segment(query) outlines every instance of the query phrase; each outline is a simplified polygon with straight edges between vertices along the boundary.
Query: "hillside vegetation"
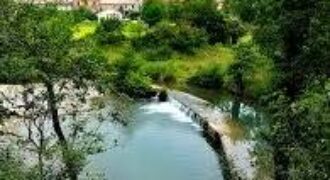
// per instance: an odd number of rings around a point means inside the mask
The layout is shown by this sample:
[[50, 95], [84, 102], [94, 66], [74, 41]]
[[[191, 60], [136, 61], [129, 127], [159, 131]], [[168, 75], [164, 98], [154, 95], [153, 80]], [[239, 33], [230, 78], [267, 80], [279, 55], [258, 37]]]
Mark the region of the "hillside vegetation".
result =
[[[0, 179], [67, 179], [76, 180], [87, 161], [87, 156], [102, 151], [101, 138], [96, 132], [87, 132], [86, 121], [80, 122], [76, 118], [82, 104], [87, 103], [86, 99], [89, 87], [104, 93], [110, 92], [134, 98], [149, 98], [156, 95], [151, 85], [156, 84], [168, 88], [180, 89], [215, 102], [226, 93], [232, 123], [241, 122], [240, 110], [243, 104], [253, 105], [262, 112], [261, 118], [251, 119], [249, 123], [258, 125], [252, 129], [256, 147], [253, 154], [256, 158], [256, 164], [259, 169], [266, 169], [270, 178], [277, 180], [306, 179], [326, 180], [330, 178], [330, 139], [330, 53], [330, 24], [329, 20], [330, 4], [329, 0], [308, 1], [286, 0], [226, 0], [222, 9], [218, 9], [217, 1], [211, 0], [166, 1], [154, 0], [146, 0], [140, 12], [129, 14], [125, 20], [111, 19], [97, 20], [95, 14], [83, 8], [66, 11], [59, 10], [55, 5], [36, 6], [31, 4], [18, 3], [12, 0], [0, 0], [0, 83], [20, 85], [25, 91], [15, 97], [22, 97], [26, 104], [18, 108], [25, 109], [24, 120], [35, 126], [37, 133], [30, 135], [25, 141], [13, 142], [5, 149], [0, 149]], [[38, 158], [38, 163], [32, 167], [27, 167], [24, 159], [19, 158], [12, 144], [32, 153]], [[80, 103], [68, 103], [74, 107], [66, 109], [70, 119], [62, 116], [59, 106], [65, 99], [72, 96]], [[0, 120], [15, 114], [2, 107], [10, 99], [2, 98], [0, 105]], [[46, 166], [49, 159], [61, 161], [61, 167], [55, 172], [54, 168]], [[63, 133], [62, 125], [72, 121], [71, 133]], [[44, 121], [50, 121], [52, 131], [48, 133], [49, 129], [43, 129]], [[34, 89], [35, 85], [43, 87], [42, 93], [35, 93]], [[44, 135], [48, 135], [57, 139], [50, 141]], [[121, 113], [113, 112], [114, 120]], [[38, 137], [39, 142], [34, 142], [33, 135]], [[1, 131], [0, 135], [13, 135]], [[70, 90], [74, 94], [68, 94], [68, 85]], [[75, 141], [77, 137], [82, 141]]]

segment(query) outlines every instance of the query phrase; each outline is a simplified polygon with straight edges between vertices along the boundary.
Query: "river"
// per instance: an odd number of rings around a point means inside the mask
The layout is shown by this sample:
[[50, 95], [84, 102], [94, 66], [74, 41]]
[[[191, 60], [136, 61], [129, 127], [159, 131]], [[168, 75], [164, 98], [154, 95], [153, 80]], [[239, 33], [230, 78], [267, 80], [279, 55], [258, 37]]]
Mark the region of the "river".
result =
[[[222, 170], [218, 155], [206, 141], [201, 132], [201, 128], [182, 112], [173, 104], [168, 102], [161, 103], [153, 102], [148, 103], [138, 103], [133, 106], [131, 117], [132, 121], [126, 126], [122, 126], [115, 123], [108, 123], [102, 126], [100, 130], [105, 137], [106, 151], [89, 157], [89, 163], [85, 168], [83, 174], [89, 173], [89, 176], [99, 176], [104, 179], [119, 180], [223, 180]], [[84, 175], [80, 179], [91, 179]]]

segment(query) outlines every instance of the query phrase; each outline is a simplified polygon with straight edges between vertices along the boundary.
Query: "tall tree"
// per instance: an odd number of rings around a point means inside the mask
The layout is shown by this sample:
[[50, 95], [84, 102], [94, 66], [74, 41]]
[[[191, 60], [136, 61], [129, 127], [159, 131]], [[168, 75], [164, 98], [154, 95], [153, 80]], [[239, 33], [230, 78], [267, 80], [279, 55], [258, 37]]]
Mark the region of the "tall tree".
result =
[[262, 45], [262, 47], [274, 60], [282, 75], [279, 81], [279, 86], [286, 91], [289, 96], [293, 98], [301, 92], [306, 84], [316, 76], [321, 74], [329, 76], [330, 59], [329, 53], [326, 49], [330, 47], [329, 36], [329, 15], [330, 3], [326, 0], [320, 0], [298, 1], [291, 0], [281, 1], [269, 0], [259, 1], [261, 0], [245, 1], [229, 0], [229, 6], [246, 21], [254, 25], [254, 33], [256, 42]]
[[[229, 0], [226, 7], [230, 8], [244, 20], [252, 25], [254, 34], [255, 40], [273, 60], [280, 75], [277, 81], [277, 87], [273, 90], [285, 92], [268, 99], [267, 111], [270, 116], [270, 120], [271, 130], [268, 141], [274, 147], [275, 178], [280, 180], [287, 179], [326, 179], [330, 176], [326, 173], [328, 164], [324, 163], [320, 163], [319, 159], [326, 158], [324, 153], [327, 149], [322, 148], [310, 149], [310, 146], [325, 147], [319, 143], [319, 139], [326, 139], [326, 133], [321, 133], [320, 126], [324, 125], [325, 117], [328, 111], [320, 107], [327, 106], [328, 101], [326, 95], [328, 91], [325, 85], [330, 74], [330, 58], [328, 49], [330, 49], [330, 24], [329, 20], [330, 4], [329, 0], [313, 0], [303, 1], [287, 0], [283, 1], [269, 0], [255, 0], [249, 1]], [[319, 97], [322, 97], [325, 104], [321, 105], [317, 103]], [[313, 89], [315, 82], [320, 83], [317, 90]], [[317, 111], [323, 117], [315, 116]], [[300, 151], [301, 157], [297, 156]], [[309, 142], [308, 146], [305, 142]], [[307, 101], [309, 106], [306, 105]]]
[[[66, 83], [73, 83], [72, 87], [77, 89], [84, 88], [89, 85], [88, 80], [95, 80], [103, 75], [103, 71], [106, 66], [106, 62], [99, 52], [92, 51], [96, 44], [92, 44], [87, 40], [74, 41], [72, 37], [72, 27], [73, 17], [70, 13], [63, 11], [59, 11], [54, 7], [37, 7], [30, 5], [23, 5], [11, 4], [10, 1], [4, 1], [1, 7], [2, 12], [6, 18], [1, 17], [1, 23], [7, 26], [2, 26], [7, 29], [1, 29], [1, 37], [5, 40], [0, 45], [1, 52], [2, 50], [0, 65], [3, 68], [1, 74], [1, 79], [9, 80], [13, 83], [25, 84], [37, 82], [43, 85], [46, 89], [46, 99], [49, 116], [52, 120], [53, 128], [56, 134], [63, 153], [64, 162], [67, 168], [67, 174], [71, 180], [77, 179], [79, 168], [75, 167], [75, 162], [70, 157], [70, 152], [72, 149], [62, 129], [58, 106], [62, 99], [61, 88]], [[24, 69], [24, 71], [19, 68], [16, 72], [17, 66]], [[16, 8], [12, 11], [11, 12], [11, 8]]]

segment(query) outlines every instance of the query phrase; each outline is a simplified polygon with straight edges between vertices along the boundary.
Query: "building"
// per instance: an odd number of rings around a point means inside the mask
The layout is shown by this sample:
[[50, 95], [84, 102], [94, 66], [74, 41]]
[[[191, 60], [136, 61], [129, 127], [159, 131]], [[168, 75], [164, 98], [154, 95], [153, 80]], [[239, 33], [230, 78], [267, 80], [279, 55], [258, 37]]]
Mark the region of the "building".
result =
[[130, 12], [138, 12], [140, 9], [142, 5], [142, 0], [99, 0], [98, 12], [100, 12], [97, 14], [99, 18], [103, 18], [106, 17], [106, 18], [110, 17], [114, 17], [120, 19], [121, 19], [125, 16]]
[[66, 10], [70, 10], [75, 9], [81, 7], [85, 7], [89, 9], [98, 15], [98, 17], [105, 18], [107, 18], [112, 17], [121, 19], [130, 12], [138, 12], [142, 6], [143, 0], [18, 0], [16, 1], [27, 3], [31, 3], [37, 5], [44, 5], [52, 3], [58, 5], [59, 9]]
[[100, 4], [100, 0], [70, 0], [73, 1], [73, 5], [72, 3], [73, 8], [85, 7], [89, 9], [94, 12], [98, 12], [100, 8], [99, 6]]
[[99, 11], [101, 12], [97, 13], [97, 16], [99, 20], [104, 19], [114, 18], [119, 19], [123, 19], [123, 17], [124, 19], [123, 14], [118, 11], [109, 9], [110, 10]]
[[107, 10], [111, 9], [112, 10], [116, 10], [122, 12], [135, 11], [139, 11], [140, 8], [142, 4], [142, 0], [98, 0], [100, 1], [99, 8], [100, 6], [100, 10]]

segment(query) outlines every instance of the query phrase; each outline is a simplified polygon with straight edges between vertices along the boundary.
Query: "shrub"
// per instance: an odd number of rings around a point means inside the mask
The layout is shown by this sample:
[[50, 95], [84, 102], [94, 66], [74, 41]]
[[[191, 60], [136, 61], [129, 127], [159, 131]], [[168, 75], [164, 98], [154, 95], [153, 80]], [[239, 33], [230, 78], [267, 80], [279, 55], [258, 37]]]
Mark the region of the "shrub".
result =
[[161, 1], [153, 0], [148, 0], [143, 4], [142, 13], [141, 11], [142, 16], [141, 18], [148, 24], [152, 26], [161, 21], [166, 15], [165, 6]]
[[149, 78], [142, 73], [141, 68], [141, 61], [135, 57], [134, 57], [132, 53], [129, 53], [125, 55], [123, 59], [121, 59], [114, 63], [113, 68], [112, 70], [113, 74], [111, 79], [115, 89], [119, 92], [124, 93], [132, 97], [144, 98], [149, 97], [155, 95], [151, 88], [151, 82], [150, 78]]
[[153, 33], [147, 32], [146, 35], [143, 36], [135, 39], [132, 39], [131, 42], [132, 46], [137, 50], [141, 50], [156, 47], [154, 46], [159, 46], [160, 44], [157, 37]]
[[101, 19], [100, 24], [100, 28], [104, 31], [109, 32], [113, 32], [119, 29], [121, 25], [121, 21], [118, 21], [120, 20], [113, 18], [109, 18], [111, 19]]
[[146, 34], [146, 26], [142, 22], [136, 21], [129, 21], [122, 26], [121, 31], [124, 37], [128, 39], [132, 39], [141, 37]]
[[169, 84], [176, 82], [176, 76], [177, 70], [175, 66], [172, 62], [152, 62], [154, 63], [147, 64], [143, 69], [144, 73], [154, 81], [158, 83], [162, 83]]
[[238, 41], [239, 37], [243, 35], [245, 31], [245, 29], [241, 22], [238, 20], [231, 17], [227, 17], [226, 20], [226, 24], [225, 28], [226, 34], [226, 41], [227, 43], [236, 44]]
[[186, 9], [185, 7], [186, 14], [185, 18], [191, 21], [193, 26], [203, 29], [206, 31], [209, 37], [209, 44], [222, 43], [236, 43], [239, 37], [244, 33], [244, 29], [240, 21], [237, 20], [218, 10], [215, 0], [203, 0], [201, 1], [191, 1], [187, 2]]
[[184, 18], [184, 9], [185, 11], [183, 3], [170, 3], [168, 4], [167, 5], [167, 18], [173, 21], [176, 21], [180, 19]]
[[197, 71], [193, 76], [188, 79], [188, 83], [195, 86], [202, 88], [209, 89], [218, 89], [222, 88], [223, 84], [223, 73], [222, 73], [220, 68], [216, 66], [212, 66], [212, 65], [205, 68], [203, 68]]
[[207, 35], [202, 31], [198, 29], [186, 25], [182, 25], [177, 27], [177, 29], [172, 36], [169, 43], [172, 48], [173, 49], [180, 52], [189, 54], [193, 53], [196, 48], [200, 47], [207, 42]]
[[149, 30], [145, 35], [140, 38], [139, 38], [132, 42], [133, 46], [138, 49], [152, 49], [157, 48], [160, 46], [168, 45], [170, 40], [173, 36], [174, 32], [174, 25], [167, 23], [163, 22], [165, 23], [161, 23]]
[[132, 42], [133, 46], [138, 49], [145, 49], [158, 51], [163, 52], [166, 50], [166, 52], [170, 52], [167, 48], [183, 53], [193, 53], [195, 49], [201, 46], [207, 42], [207, 35], [201, 30], [192, 27], [188, 25], [179, 25], [173, 24], [166, 22], [164, 22], [157, 25], [143, 37], [139, 38]]
[[261, 53], [259, 49], [256, 45], [251, 42], [241, 43], [235, 47], [236, 54], [235, 57], [235, 62], [232, 64], [227, 73], [228, 77], [228, 87], [231, 91], [235, 92], [237, 96], [247, 95], [255, 97], [259, 96], [268, 91], [272, 86], [273, 78], [275, 74], [273, 62]]
[[122, 42], [124, 39], [123, 35], [117, 32], [105, 32], [98, 34], [99, 38], [98, 38], [100, 43], [103, 44], [116, 44]]
[[92, 12], [89, 10], [85, 8], [81, 7], [81, 8], [72, 11], [74, 17], [74, 21], [77, 22], [81, 22], [85, 20], [90, 20], [92, 21], [97, 20], [97, 16]]
[[115, 44], [120, 42], [125, 39], [119, 30], [120, 26], [121, 28], [121, 23], [119, 20], [115, 19], [102, 19], [99, 26], [96, 31], [96, 39], [102, 44]]

